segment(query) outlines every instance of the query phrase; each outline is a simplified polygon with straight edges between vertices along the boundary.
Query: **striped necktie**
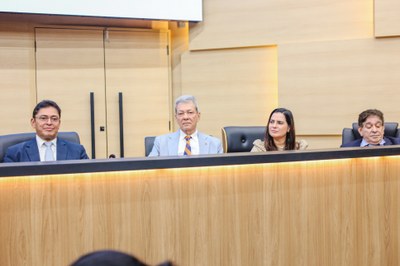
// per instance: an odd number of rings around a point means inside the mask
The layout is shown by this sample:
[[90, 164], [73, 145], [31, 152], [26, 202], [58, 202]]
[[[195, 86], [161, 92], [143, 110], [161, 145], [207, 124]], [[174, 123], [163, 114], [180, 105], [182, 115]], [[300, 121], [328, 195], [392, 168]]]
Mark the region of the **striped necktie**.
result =
[[184, 153], [183, 155], [191, 155], [191, 150], [190, 141], [191, 137], [192, 136], [189, 135], [185, 136], [186, 143]]

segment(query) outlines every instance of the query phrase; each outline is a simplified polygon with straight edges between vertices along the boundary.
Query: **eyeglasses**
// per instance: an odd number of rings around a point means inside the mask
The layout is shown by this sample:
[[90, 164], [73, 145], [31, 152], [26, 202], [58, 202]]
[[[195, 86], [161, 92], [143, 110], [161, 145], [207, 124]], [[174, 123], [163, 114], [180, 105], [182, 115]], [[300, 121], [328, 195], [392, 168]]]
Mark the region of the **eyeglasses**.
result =
[[186, 113], [187, 115], [187, 116], [191, 117], [195, 115], [197, 112], [195, 111], [188, 111], [186, 112], [182, 111], [178, 111], [176, 115], [178, 116], [176, 117], [183, 117]]
[[38, 116], [40, 117], [36, 117], [41, 123], [45, 123], [49, 121], [50, 119], [50, 122], [54, 123], [58, 123], [60, 120], [60, 118], [56, 116], [50, 116], [52, 117], [44, 116]]

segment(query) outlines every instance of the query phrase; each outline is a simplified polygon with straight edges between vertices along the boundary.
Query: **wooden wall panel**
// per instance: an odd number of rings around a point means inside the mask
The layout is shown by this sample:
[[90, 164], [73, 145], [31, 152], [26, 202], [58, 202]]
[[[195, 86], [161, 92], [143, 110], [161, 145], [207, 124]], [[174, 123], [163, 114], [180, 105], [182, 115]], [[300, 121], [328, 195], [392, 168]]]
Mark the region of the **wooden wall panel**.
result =
[[399, 14], [400, 6], [400, 2], [397, 0], [374, 0], [374, 23], [375, 35], [376, 37], [395, 36], [400, 36], [400, 18]]
[[[316, 149], [331, 149], [338, 148], [341, 146], [342, 142], [342, 136], [340, 135], [303, 135], [297, 134], [297, 140], [304, 139], [308, 144], [307, 150]], [[296, 120], [295, 118], [296, 122], [297, 124], [297, 118]]]
[[398, 265], [400, 261], [400, 225], [399, 221], [400, 185], [398, 174], [400, 170], [400, 156], [367, 158], [215, 167], [206, 167], [99, 173], [0, 178], [0, 187], [0, 252], [3, 265], [19, 265], [42, 266], [66, 265], [84, 253], [95, 250], [110, 248], [132, 253], [152, 264], [171, 258], [179, 265], [275, 265], [325, 266], [348, 265]]
[[36, 84], [38, 100], [49, 99], [53, 100], [59, 104], [62, 110], [61, 125], [61, 131], [76, 131], [80, 137], [81, 143], [85, 148], [89, 157], [92, 157], [91, 136], [90, 92], [94, 92], [94, 101], [96, 153], [96, 158], [107, 158], [106, 132], [98, 130], [101, 126], [106, 127], [106, 109], [104, 59], [104, 52], [103, 29], [92, 29], [45, 28], [37, 28], [35, 36], [36, 38], [36, 62], [37, 80]]
[[25, 27], [14, 27], [3, 22], [0, 25], [0, 89], [1, 91], [0, 104], [4, 110], [0, 113], [0, 120], [2, 124], [0, 130], [0, 134], [8, 134], [20, 132], [28, 132], [32, 131], [30, 124], [30, 119], [32, 115], [32, 110], [36, 102], [35, 75], [35, 58], [33, 30]]
[[189, 41], [189, 28], [188, 23], [176, 22], [170, 22], [169, 27], [171, 35], [171, 63], [172, 87], [173, 88], [171, 102], [172, 107], [174, 103], [174, 100], [182, 94], [181, 82], [182, 80], [181, 58], [184, 53], [188, 51]]
[[373, 37], [373, 0], [306, 0], [302, 1], [292, 0], [283, 1], [279, 0], [250, 0], [245, 3], [241, 0], [204, 0], [204, 22], [193, 24], [190, 30], [190, 50], [235, 47], [275, 44], [290, 42], [300, 42], [318, 40], [353, 39]]
[[343, 127], [350, 127], [352, 122], [357, 121], [358, 114], [367, 108], [377, 108], [384, 112], [386, 121], [400, 121], [400, 109], [397, 98], [400, 81], [400, 60], [400, 39], [390, 38], [392, 39], [375, 39], [346, 40], [327, 42], [320, 42], [289, 44], [283, 44], [279, 46], [278, 64], [279, 86], [279, 104], [291, 108], [296, 118], [296, 129], [298, 134], [341, 134]]
[[258, 48], [234, 49], [222, 50], [202, 51], [187, 53], [182, 58], [182, 94], [192, 94], [197, 97], [202, 115], [199, 125], [199, 130], [221, 138], [221, 129], [223, 126], [244, 125], [265, 125], [270, 111], [277, 106], [277, 78], [276, 47], [260, 47]]
[[[159, 135], [169, 131], [170, 111], [171, 104], [170, 97], [170, 59], [168, 54], [169, 36], [168, 31], [163, 30], [159, 31], [142, 30], [134, 31], [112, 29], [108, 33], [108, 38], [105, 42], [105, 64], [107, 111], [107, 137], [108, 153], [120, 157], [120, 134], [118, 93], [122, 92], [123, 100], [124, 119], [123, 123], [124, 135], [125, 157], [143, 156], [145, 154], [144, 147], [144, 138], [148, 136]], [[149, 109], [150, 101], [153, 106]]]
[[[118, 93], [123, 92], [124, 130], [124, 157], [144, 156], [144, 137], [150, 135], [157, 135], [169, 130], [170, 110], [170, 74], [168, 50], [169, 39], [167, 31], [163, 31], [110, 29], [104, 34], [103, 29], [62, 29], [40, 28], [36, 30], [37, 46], [37, 86], [39, 99], [49, 98], [55, 100], [64, 109], [63, 130], [74, 130], [80, 134], [82, 143], [90, 156], [92, 150], [90, 143], [91, 138], [89, 98], [90, 92], [94, 92], [94, 105], [96, 144], [96, 158], [107, 158], [111, 153], [120, 158], [120, 138]], [[148, 102], [152, 102], [157, 106], [152, 108], [153, 112], [142, 112], [147, 107]], [[99, 130], [102, 126], [106, 130]]]

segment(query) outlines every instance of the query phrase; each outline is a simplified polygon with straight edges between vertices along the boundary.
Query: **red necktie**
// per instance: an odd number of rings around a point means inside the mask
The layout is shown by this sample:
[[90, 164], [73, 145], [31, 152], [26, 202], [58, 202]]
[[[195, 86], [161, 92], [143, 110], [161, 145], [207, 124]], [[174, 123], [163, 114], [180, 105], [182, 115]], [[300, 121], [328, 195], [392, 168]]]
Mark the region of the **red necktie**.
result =
[[184, 152], [183, 156], [184, 155], [191, 155], [191, 150], [190, 141], [191, 137], [192, 136], [188, 135], [186, 137], [185, 135], [186, 144]]

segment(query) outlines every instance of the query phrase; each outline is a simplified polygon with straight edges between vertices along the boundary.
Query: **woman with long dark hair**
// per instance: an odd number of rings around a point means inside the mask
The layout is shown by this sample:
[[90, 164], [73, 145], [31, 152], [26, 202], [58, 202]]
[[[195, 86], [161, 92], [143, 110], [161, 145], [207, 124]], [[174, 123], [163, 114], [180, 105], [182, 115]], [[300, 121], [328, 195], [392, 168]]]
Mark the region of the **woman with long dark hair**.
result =
[[280, 151], [289, 150], [302, 150], [306, 149], [308, 145], [305, 140], [296, 141], [295, 127], [294, 120], [293, 116], [291, 111], [285, 108], [275, 108], [271, 113], [267, 123], [265, 135], [263, 140], [258, 139], [254, 141], [253, 146], [251, 152]]

